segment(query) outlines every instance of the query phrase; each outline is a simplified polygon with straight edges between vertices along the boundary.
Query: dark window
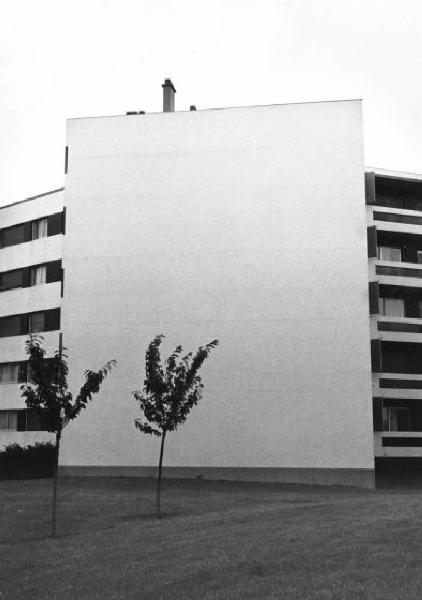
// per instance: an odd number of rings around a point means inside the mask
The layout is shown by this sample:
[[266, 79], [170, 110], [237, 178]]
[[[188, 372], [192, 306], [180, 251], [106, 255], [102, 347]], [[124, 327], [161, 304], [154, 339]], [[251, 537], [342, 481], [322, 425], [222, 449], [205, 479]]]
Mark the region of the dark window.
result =
[[5, 228], [0, 230], [0, 248], [16, 245], [25, 242], [42, 238], [48, 236], [52, 236], [63, 233], [65, 225], [64, 220], [64, 211], [50, 215], [50, 216]]
[[62, 233], [63, 223], [63, 213], [61, 212], [48, 216], [48, 226], [47, 230], [48, 232], [48, 236], [52, 236], [57, 235]]
[[13, 316], [9, 316], [0, 318], [0, 337], [16, 336], [22, 334], [22, 315], [15, 315]]
[[43, 431], [37, 412], [31, 409], [18, 409], [16, 410], [0, 410], [0, 430], [29, 431]]
[[0, 410], [0, 430], [12, 430], [16, 431], [18, 428], [18, 410]]
[[20, 287], [25, 287], [61, 281], [62, 276], [61, 261], [59, 260], [39, 265], [35, 265], [31, 267], [0, 273], [0, 292]]
[[29, 315], [29, 333], [32, 333], [45, 331], [45, 314], [44, 310], [39, 312], [34, 312]]
[[17, 269], [11, 271], [5, 272], [0, 274], [0, 291], [4, 291], [9, 290], [15, 288], [22, 287], [24, 284], [24, 269]]
[[45, 311], [45, 331], [51, 331], [60, 329], [60, 308], [55, 308], [57, 309], [53, 309]]
[[380, 378], [379, 383], [380, 388], [405, 389], [422, 389], [422, 380], [398, 379]]
[[390, 437], [392, 438], [385, 437], [382, 441], [382, 447], [422, 447], [422, 438], [418, 437], [419, 438], [403, 437]]
[[69, 149], [67, 145], [65, 148], [65, 174], [69, 173], [68, 172], [68, 167]]
[[29, 431], [41, 431], [43, 430], [38, 413], [34, 410], [29, 409], [25, 411], [26, 413], [26, 430]]
[[422, 374], [422, 344], [407, 342], [390, 342], [384, 341], [382, 344], [382, 373], [389, 373]]
[[61, 262], [60, 260], [58, 261], [53, 261], [46, 264], [47, 270], [46, 278], [46, 282], [49, 283], [61, 281], [62, 277], [62, 273]]
[[20, 224], [12, 227], [6, 228], [1, 231], [1, 247], [7, 247], [19, 244], [25, 241], [25, 229], [24, 224]]
[[47, 331], [51, 331], [60, 329], [60, 308], [59, 308], [42, 311], [31, 313], [4, 317], [0, 318], [0, 337], [4, 337], [20, 335], [25, 335], [29, 333]]
[[376, 205], [397, 208], [403, 208], [409, 210], [422, 210], [422, 181], [406, 180], [398, 178], [382, 176], [375, 176]]

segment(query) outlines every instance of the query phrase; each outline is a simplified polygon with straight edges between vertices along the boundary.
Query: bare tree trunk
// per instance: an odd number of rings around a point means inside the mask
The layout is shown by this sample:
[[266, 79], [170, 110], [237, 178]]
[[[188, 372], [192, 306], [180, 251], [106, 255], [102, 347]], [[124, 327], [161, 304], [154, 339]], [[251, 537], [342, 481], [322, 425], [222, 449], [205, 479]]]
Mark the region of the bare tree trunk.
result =
[[156, 504], [157, 514], [158, 518], [161, 518], [161, 490], [162, 468], [163, 454], [164, 450], [164, 446], [166, 431], [164, 430], [161, 437], [161, 443], [159, 463], [158, 474], [157, 484], [156, 497]]
[[54, 467], [53, 484], [53, 495], [52, 518], [52, 537], [56, 537], [56, 517], [57, 495], [58, 471], [58, 464], [61, 434], [61, 430], [56, 432], [55, 457]]

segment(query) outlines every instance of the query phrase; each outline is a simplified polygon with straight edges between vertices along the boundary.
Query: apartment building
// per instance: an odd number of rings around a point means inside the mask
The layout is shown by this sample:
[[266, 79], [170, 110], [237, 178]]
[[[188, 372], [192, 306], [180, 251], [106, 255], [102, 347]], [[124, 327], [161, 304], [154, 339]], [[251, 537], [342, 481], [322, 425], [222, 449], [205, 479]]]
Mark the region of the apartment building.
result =
[[157, 461], [158, 441], [139, 434], [132, 422], [139, 415], [131, 391], [142, 388], [144, 348], [155, 335], [165, 333], [164, 355], [180, 343], [189, 350], [218, 337], [220, 345], [204, 367], [205, 397], [182, 428], [167, 438], [166, 473], [171, 476], [328, 483], [374, 486], [374, 459], [420, 456], [422, 371], [417, 357], [422, 345], [420, 318], [422, 258], [422, 177], [363, 168], [361, 101], [322, 102], [174, 112], [174, 85], [167, 79], [163, 86], [163, 113], [131, 112], [121, 116], [69, 119], [67, 130], [65, 190], [56, 190], [0, 209], [0, 444], [16, 441], [23, 443], [49, 438], [20, 399], [19, 383], [28, 378], [23, 344], [30, 331], [42, 331], [50, 354], [57, 348], [60, 330], [69, 352], [70, 388], [79, 389], [85, 368], [96, 369], [112, 357], [120, 361], [99, 396], [63, 434], [60, 473], [152, 476]]
[[20, 393], [20, 385], [28, 380], [28, 366], [24, 345], [29, 333], [37, 331], [42, 332], [49, 354], [53, 352], [58, 346], [62, 297], [62, 269], [61, 262], [64, 227], [63, 196], [62, 188], [30, 198], [0, 208], [0, 447], [12, 443], [27, 444], [50, 439], [50, 434], [42, 431], [36, 414], [26, 408]]
[[422, 239], [422, 176], [381, 170], [367, 172], [367, 201], [370, 302], [370, 326], [372, 350], [374, 430], [374, 452], [377, 459], [422, 457]]

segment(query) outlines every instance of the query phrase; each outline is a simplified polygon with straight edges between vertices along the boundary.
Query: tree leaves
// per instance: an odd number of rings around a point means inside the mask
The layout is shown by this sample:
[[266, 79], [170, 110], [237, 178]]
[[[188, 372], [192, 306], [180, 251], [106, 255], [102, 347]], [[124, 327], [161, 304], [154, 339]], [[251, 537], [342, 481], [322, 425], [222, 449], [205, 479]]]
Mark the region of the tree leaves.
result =
[[133, 392], [134, 397], [139, 403], [143, 418], [135, 420], [135, 426], [144, 433], [160, 436], [165, 432], [176, 430], [186, 419], [192, 409], [201, 399], [204, 387], [198, 374], [199, 370], [213, 348], [218, 345], [218, 340], [214, 340], [197, 350], [196, 354], [189, 353], [182, 357], [183, 348], [179, 345], [165, 362], [165, 367], [161, 363], [160, 346], [165, 336], [161, 334], [155, 337], [148, 346], [145, 357], [145, 376], [143, 392], [137, 391]]
[[114, 360], [109, 361], [98, 371], [85, 371], [85, 381], [74, 401], [67, 384], [68, 369], [66, 348], [56, 351], [53, 358], [46, 358], [43, 343], [43, 337], [33, 333], [25, 344], [25, 349], [29, 359], [30, 384], [21, 386], [22, 395], [25, 399], [27, 407], [36, 410], [45, 429], [51, 432], [59, 432], [85, 408], [92, 395], [98, 393], [101, 385], [106, 376], [118, 362]]

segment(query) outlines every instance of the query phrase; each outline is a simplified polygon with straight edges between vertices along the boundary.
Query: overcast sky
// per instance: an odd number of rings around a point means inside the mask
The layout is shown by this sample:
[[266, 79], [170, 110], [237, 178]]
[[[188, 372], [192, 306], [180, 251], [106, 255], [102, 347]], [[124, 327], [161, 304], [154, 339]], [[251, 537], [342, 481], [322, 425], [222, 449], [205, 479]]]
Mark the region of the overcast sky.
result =
[[162, 81], [171, 76], [177, 90], [175, 110], [187, 110], [192, 103], [201, 108], [354, 98], [364, 98], [365, 161], [367, 165], [422, 173], [422, 2], [417, 0], [69, 0], [1, 0], [0, 28], [0, 205], [63, 186], [65, 120], [69, 117], [122, 114], [129, 110], [161, 111], [162, 105]]

